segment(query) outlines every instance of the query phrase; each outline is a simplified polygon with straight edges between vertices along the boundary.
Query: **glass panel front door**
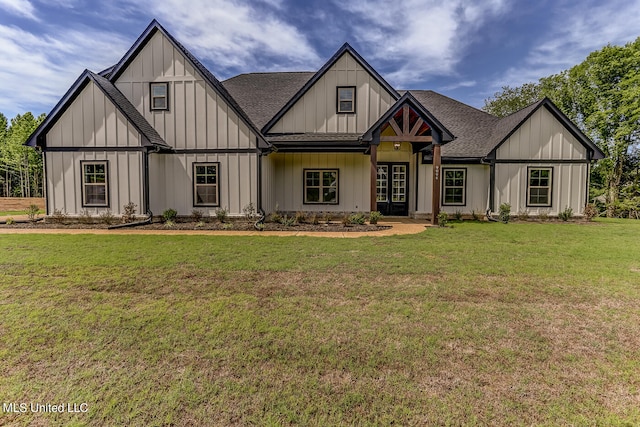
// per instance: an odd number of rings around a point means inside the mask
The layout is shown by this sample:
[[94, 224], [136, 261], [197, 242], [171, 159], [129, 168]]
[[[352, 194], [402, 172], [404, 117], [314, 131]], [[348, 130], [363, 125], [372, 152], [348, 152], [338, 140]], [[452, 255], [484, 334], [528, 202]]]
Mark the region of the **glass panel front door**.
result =
[[408, 189], [408, 164], [404, 163], [382, 163], [377, 165], [376, 197], [377, 203], [377, 208], [383, 215], [402, 216], [408, 215], [407, 191]]

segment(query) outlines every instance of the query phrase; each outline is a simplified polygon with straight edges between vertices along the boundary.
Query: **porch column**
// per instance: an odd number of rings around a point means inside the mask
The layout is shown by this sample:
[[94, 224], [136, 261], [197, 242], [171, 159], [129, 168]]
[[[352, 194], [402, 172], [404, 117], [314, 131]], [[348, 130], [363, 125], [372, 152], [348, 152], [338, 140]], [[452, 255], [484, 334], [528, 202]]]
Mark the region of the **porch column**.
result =
[[377, 145], [370, 145], [370, 161], [371, 165], [370, 182], [370, 211], [372, 212], [377, 211]]
[[432, 212], [431, 225], [438, 225], [438, 215], [440, 212], [440, 200], [441, 178], [441, 148], [440, 144], [435, 143], [433, 147], [433, 174], [432, 197]]

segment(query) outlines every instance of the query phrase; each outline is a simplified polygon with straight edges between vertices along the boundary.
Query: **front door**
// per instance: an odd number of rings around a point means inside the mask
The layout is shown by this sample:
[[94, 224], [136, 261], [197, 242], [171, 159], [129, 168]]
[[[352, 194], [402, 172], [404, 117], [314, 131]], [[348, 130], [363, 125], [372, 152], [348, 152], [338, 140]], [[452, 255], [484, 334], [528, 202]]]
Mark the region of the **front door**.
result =
[[408, 163], [378, 163], [377, 168], [377, 187], [376, 194], [378, 211], [387, 216], [408, 216]]

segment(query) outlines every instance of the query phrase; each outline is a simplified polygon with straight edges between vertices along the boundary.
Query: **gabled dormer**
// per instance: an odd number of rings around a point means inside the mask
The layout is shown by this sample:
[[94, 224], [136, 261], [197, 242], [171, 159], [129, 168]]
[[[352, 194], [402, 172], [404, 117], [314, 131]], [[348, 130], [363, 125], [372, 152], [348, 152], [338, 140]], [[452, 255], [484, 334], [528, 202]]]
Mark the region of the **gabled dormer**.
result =
[[263, 134], [321, 133], [362, 134], [386, 112], [400, 96], [349, 44], [345, 43], [325, 64], [284, 106], [262, 129]]

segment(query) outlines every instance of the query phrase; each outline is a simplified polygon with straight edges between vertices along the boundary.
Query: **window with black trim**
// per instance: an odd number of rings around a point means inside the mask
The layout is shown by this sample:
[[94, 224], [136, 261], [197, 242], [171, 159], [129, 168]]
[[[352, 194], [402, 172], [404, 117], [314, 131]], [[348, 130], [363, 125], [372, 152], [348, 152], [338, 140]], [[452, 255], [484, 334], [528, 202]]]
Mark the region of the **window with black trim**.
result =
[[534, 167], [528, 167], [527, 206], [538, 207], [551, 207], [552, 203], [552, 199], [551, 196], [553, 168], [549, 167], [544, 168]]
[[109, 207], [108, 161], [81, 161], [82, 179], [82, 203], [83, 207]]
[[150, 83], [151, 103], [150, 107], [152, 111], [158, 111], [169, 110], [169, 82], [162, 82], [160, 83]]
[[320, 169], [316, 170], [304, 170], [304, 204], [338, 204], [338, 174], [340, 172], [336, 169]]
[[458, 168], [454, 169], [448, 168], [442, 168], [443, 180], [443, 205], [466, 205], [466, 176], [467, 172], [466, 168]]
[[193, 163], [193, 202], [194, 206], [219, 206], [219, 163]]
[[349, 87], [337, 87], [337, 113], [355, 113], [355, 101], [356, 89], [353, 85]]

